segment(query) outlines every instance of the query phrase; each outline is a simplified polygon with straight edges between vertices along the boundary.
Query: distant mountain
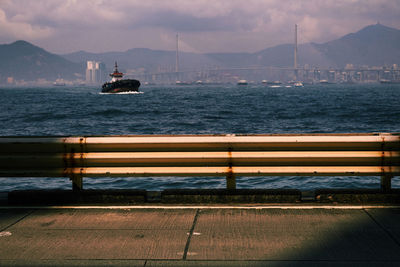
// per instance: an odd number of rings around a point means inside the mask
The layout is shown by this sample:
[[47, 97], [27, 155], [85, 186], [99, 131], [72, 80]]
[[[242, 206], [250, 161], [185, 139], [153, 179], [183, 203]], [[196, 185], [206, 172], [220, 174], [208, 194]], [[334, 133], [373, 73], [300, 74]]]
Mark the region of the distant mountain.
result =
[[81, 75], [84, 71], [82, 64], [73, 63], [60, 56], [48, 52], [43, 49], [25, 41], [16, 41], [15, 43], [0, 45], [0, 83], [4, 81], [7, 77], [11, 76], [15, 79], [29, 81], [35, 80], [42, 78], [49, 80], [54, 80], [58, 78], [69, 79], [76, 79], [77, 75]]
[[[122, 71], [129, 69], [144, 68], [150, 71], [159, 71], [161, 67], [165, 71], [175, 71], [176, 51], [171, 51], [153, 50], [145, 48], [135, 48], [122, 52], [91, 53], [83, 51], [81, 51], [69, 54], [63, 55], [67, 60], [78, 63], [83, 63], [89, 60], [92, 60], [104, 62], [110, 70], [114, 66], [114, 62], [117, 61], [119, 66]], [[215, 61], [204, 54], [180, 52], [179, 54], [180, 62], [180, 69], [195, 69], [204, 66], [218, 65], [219, 62]]]
[[[143, 48], [136, 48], [121, 52], [91, 53], [82, 51], [69, 54], [63, 55], [68, 60], [78, 63], [82, 63], [90, 60], [94, 60], [104, 62], [110, 70], [114, 66], [114, 62], [117, 61], [121, 70], [128, 69], [144, 68], [149, 71], [175, 71], [176, 51], [170, 51], [154, 50]], [[179, 52], [179, 66], [180, 70], [194, 70], [203, 68], [226, 67], [240, 67], [254, 65], [255, 63], [255, 54], [249, 53], [212, 53], [204, 54], [183, 52]]]
[[[400, 30], [388, 27], [380, 24], [368, 26], [355, 33], [348, 34], [339, 39], [320, 44], [312, 43], [302, 44], [298, 46], [298, 62], [299, 66], [306, 65], [320, 67], [343, 67], [347, 64], [377, 66], [396, 64], [400, 64]], [[277, 46], [271, 47], [255, 53], [209, 53], [205, 54], [187, 53], [181, 52], [179, 55], [181, 69], [196, 69], [215, 66], [224, 67], [272, 66], [279, 67], [292, 67], [294, 63], [294, 44], [283, 44]], [[74, 62], [84, 62], [87, 60], [96, 60], [105, 62], [108, 66], [112, 66], [114, 61], [118, 61], [120, 66], [126, 69], [143, 67], [150, 71], [157, 71], [159, 67], [168, 67], [172, 70], [175, 63], [175, 51], [163, 51], [140, 48], [136, 48], [123, 52], [119, 52], [99, 53], [95, 54], [82, 51], [75, 53], [64, 55], [65, 58]]]
[[378, 23], [378, 24], [368, 26], [357, 32], [346, 35], [339, 39], [335, 40], [319, 45], [315, 44], [315, 46], [329, 61], [333, 62], [338, 66], [343, 66], [348, 63], [351, 63], [357, 65], [376, 65], [374, 66], [390, 65], [395, 63], [400, 64], [400, 30], [384, 26]]
[[[324, 67], [343, 67], [348, 63], [356, 65], [360, 65], [379, 66], [396, 64], [400, 64], [400, 30], [399, 30], [379, 24], [368, 26], [355, 33], [351, 33], [335, 40], [320, 44], [312, 43], [303, 44], [298, 46], [298, 59], [299, 65], [306, 65]], [[283, 67], [288, 66], [293, 66], [294, 48], [293, 44], [285, 44], [266, 49], [257, 53], [259, 65], [267, 65]]]
[[[52, 80], [59, 78], [74, 80], [79, 77], [84, 78], [87, 59], [105, 62], [109, 71], [113, 66], [117, 60], [121, 70], [143, 68], [150, 72], [167, 71], [173, 72], [175, 68], [175, 51], [165, 51], [142, 48], [136, 48], [121, 52], [93, 53], [82, 51], [61, 56], [50, 53], [25, 41], [17, 41], [11, 44], [0, 45], [0, 83], [4, 82], [7, 77], [11, 76], [16, 79], [29, 81], [41, 78]], [[378, 24], [368, 26], [355, 33], [348, 34], [338, 39], [321, 44], [309, 43], [298, 45], [298, 65], [303, 66], [307, 64], [312, 67], [343, 67], [347, 64], [377, 66], [400, 64], [400, 30], [385, 26]], [[264, 66], [293, 67], [293, 44], [284, 44], [271, 47], [255, 53], [208, 53], [204, 54], [179, 52], [180, 70], [196, 70], [219, 67], [224, 68]]]
[[[257, 57], [257, 65], [265, 66], [284, 67], [294, 67], [294, 44], [284, 44], [269, 48], [256, 53]], [[298, 45], [298, 66], [303, 66], [307, 63], [309, 66], [322, 67], [327, 67], [336, 66], [336, 62], [330, 60], [326, 56], [315, 44], [311, 43], [304, 44]]]

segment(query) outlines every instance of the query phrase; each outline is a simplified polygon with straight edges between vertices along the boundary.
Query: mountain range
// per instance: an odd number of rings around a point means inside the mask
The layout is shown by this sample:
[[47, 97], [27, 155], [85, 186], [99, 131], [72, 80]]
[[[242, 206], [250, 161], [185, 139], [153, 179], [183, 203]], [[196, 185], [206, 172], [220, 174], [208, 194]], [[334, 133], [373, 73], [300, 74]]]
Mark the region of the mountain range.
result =
[[[50, 80], [60, 78], [69, 79], [84, 78], [86, 60], [94, 60], [104, 62], [110, 71], [117, 60], [121, 70], [143, 68], [150, 72], [161, 71], [175, 71], [175, 51], [152, 50], [145, 48], [136, 48], [121, 52], [92, 53], [83, 51], [61, 55], [52, 54], [41, 48], [24, 41], [17, 41], [11, 44], [0, 45], [0, 83], [4, 82], [5, 78], [11, 76], [17, 79], [34, 80], [41, 78]], [[298, 45], [298, 66], [324, 67], [343, 68], [346, 64], [376, 66], [400, 64], [400, 30], [379, 24], [370, 25], [354, 33], [348, 34], [338, 39], [319, 44], [315, 43], [306, 43]], [[216, 67], [227, 68], [257, 66], [292, 67], [294, 60], [294, 44], [283, 44], [252, 53], [193, 53], [179, 52], [180, 70], [191, 70]]]
[[80, 76], [81, 76], [84, 71], [82, 64], [72, 62], [61, 56], [47, 52], [43, 49], [25, 41], [19, 41], [9, 44], [0, 45], [0, 83], [3, 83], [7, 77], [12, 77], [17, 80], [22, 80], [29, 81], [36, 80], [41, 78], [54, 80], [58, 78], [69, 79], [75, 79]]
[[[368, 26], [355, 33], [348, 34], [338, 39], [321, 44], [313, 43], [306, 43], [298, 46], [298, 58], [299, 66], [307, 65], [318, 67], [343, 67], [347, 64], [375, 66], [391, 65], [400, 63], [400, 30], [388, 27], [378, 23], [378, 24]], [[181, 69], [198, 69], [205, 66], [234, 67], [262, 66], [291, 67], [294, 63], [294, 44], [283, 44], [277, 46], [271, 47], [255, 53], [208, 53], [204, 54], [180, 52], [179, 55]], [[63, 55], [63, 57], [73, 62], [83, 62], [87, 60], [95, 60], [105, 62], [108, 66], [112, 66], [114, 61], [118, 61], [123, 68], [131, 69], [143, 67], [149, 70], [155, 71], [158, 66], [175, 66], [175, 51], [160, 51], [141, 48], [135, 48], [124, 52], [94, 53], [90, 53], [82, 51], [74, 53]]]

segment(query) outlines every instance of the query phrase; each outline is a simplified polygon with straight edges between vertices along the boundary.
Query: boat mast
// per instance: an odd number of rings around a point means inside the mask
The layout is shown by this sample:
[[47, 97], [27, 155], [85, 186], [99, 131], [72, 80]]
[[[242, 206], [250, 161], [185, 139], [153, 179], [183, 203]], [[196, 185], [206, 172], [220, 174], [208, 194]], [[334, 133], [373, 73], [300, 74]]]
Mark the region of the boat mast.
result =
[[176, 79], [178, 80], [179, 64], [179, 52], [178, 48], [179, 50], [178, 44], [179, 40], [178, 38], [178, 34], [176, 34], [176, 65], [175, 67], [176, 77], [177, 75]]
[[295, 24], [294, 42], [294, 69], [297, 69], [297, 24]]
[[294, 27], [294, 68], [297, 69], [297, 24], [295, 24]]
[[298, 69], [297, 62], [297, 24], [295, 24], [294, 41], [294, 69], [295, 79], [298, 80], [298, 71], [297, 67]]
[[123, 75], [123, 73], [120, 73], [118, 70], [117, 62], [115, 62], [115, 68], [114, 72], [109, 75], [112, 77], [112, 80], [110, 81], [114, 82], [118, 80], [122, 79]]

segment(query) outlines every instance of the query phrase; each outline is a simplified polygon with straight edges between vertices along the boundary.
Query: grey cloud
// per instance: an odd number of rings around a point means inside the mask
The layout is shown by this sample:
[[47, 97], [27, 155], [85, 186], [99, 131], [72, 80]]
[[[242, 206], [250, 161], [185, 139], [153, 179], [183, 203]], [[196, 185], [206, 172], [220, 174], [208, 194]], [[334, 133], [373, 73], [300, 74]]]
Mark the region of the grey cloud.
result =
[[[293, 24], [299, 23], [300, 39], [306, 42], [321, 42], [328, 41], [378, 21], [392, 27], [400, 28], [400, 6], [398, 0], [284, 0], [215, 0], [211, 1], [193, 0], [110, 0], [106, 1], [94, 0], [75, 1], [57, 0], [0, 0], [0, 43], [16, 38], [26, 39], [55, 52], [63, 52], [71, 49], [95, 51], [125, 49], [142, 46], [157, 49], [172, 49], [175, 32], [183, 33], [188, 39], [184, 40], [193, 47], [193, 51], [197, 50], [205, 52], [228, 51], [245, 51], [252, 52], [281, 43], [293, 42]], [[111, 36], [105, 43], [104, 36]], [[134, 38], [134, 36], [141, 36], [140, 40]]]
[[161, 11], [150, 15], [138, 21], [133, 22], [130, 26], [135, 28], [140, 27], [160, 27], [179, 32], [197, 32], [230, 31], [251, 31], [255, 26], [256, 22], [253, 18], [245, 16], [239, 11], [236, 10], [225, 16], [215, 17], [197, 17], [190, 14], [179, 13], [174, 11]]

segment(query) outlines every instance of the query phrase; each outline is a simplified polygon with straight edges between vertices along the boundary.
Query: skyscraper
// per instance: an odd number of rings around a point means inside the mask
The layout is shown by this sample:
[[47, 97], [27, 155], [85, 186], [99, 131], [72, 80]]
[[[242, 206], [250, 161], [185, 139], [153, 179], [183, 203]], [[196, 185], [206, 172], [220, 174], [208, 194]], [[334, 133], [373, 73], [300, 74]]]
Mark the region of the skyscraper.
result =
[[105, 64], [101, 62], [91, 61], [87, 61], [86, 76], [86, 83], [89, 84], [100, 84], [105, 82], [106, 80], [106, 71]]

